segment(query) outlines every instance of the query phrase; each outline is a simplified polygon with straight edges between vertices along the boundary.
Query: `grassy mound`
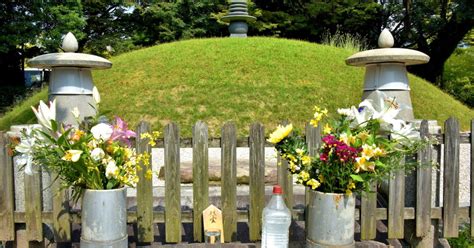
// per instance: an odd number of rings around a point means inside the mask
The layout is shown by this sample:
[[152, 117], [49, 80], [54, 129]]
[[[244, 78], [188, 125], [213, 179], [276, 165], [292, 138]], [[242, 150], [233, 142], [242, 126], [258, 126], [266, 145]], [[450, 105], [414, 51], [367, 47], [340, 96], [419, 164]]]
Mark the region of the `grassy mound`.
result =
[[[109, 116], [118, 115], [124, 117], [133, 127], [141, 120], [146, 120], [152, 123], [153, 129], [160, 129], [171, 121], [178, 123], [184, 136], [190, 136], [193, 124], [199, 119], [208, 123], [211, 135], [220, 137], [220, 129], [224, 121], [232, 120], [236, 123], [241, 134], [246, 134], [249, 125], [256, 120], [267, 125], [267, 133], [281, 120], [288, 119], [301, 129], [311, 116], [315, 105], [326, 107], [333, 112], [338, 108], [358, 104], [362, 94], [364, 69], [345, 65], [344, 60], [355, 52], [339, 48], [300, 41], [271, 38], [255, 38], [241, 39], [217, 38], [215, 39], [199, 39], [169, 43], [135, 51], [114, 57], [112, 70], [94, 71], [94, 80], [101, 93], [102, 98], [101, 111]], [[416, 118], [437, 119], [440, 124], [450, 116], [455, 116], [460, 119], [464, 129], [468, 127], [469, 120], [474, 118], [474, 111], [463, 105], [427, 82], [416, 77], [410, 76], [414, 109]], [[32, 114], [25, 114], [21, 109], [25, 109], [33, 103], [29, 102], [14, 109], [17, 113], [13, 118], [11, 112], [0, 120], [0, 129], [6, 129], [11, 124], [31, 120]]]

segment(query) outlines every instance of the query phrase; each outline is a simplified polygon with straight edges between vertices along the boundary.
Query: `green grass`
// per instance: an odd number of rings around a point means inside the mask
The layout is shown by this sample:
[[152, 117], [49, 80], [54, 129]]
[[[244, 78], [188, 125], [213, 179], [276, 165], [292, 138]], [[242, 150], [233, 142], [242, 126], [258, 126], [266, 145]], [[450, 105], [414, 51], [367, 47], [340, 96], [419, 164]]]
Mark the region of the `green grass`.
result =
[[445, 63], [443, 79], [444, 81], [446, 91], [454, 95], [459, 99], [469, 105], [471, 108], [474, 107], [474, 47], [470, 47], [466, 49], [457, 49], [450, 57]]
[[[180, 124], [182, 136], [190, 136], [193, 124], [199, 119], [207, 122], [212, 136], [220, 136], [220, 128], [225, 121], [234, 120], [241, 134], [246, 134], [250, 124], [255, 121], [265, 124], [267, 133], [281, 120], [288, 119], [301, 129], [312, 114], [313, 105], [325, 107], [334, 112], [338, 108], [357, 104], [361, 99], [364, 69], [345, 65], [344, 60], [352, 54], [351, 50], [300, 41], [271, 38], [252, 38], [244, 39], [216, 38], [214, 39], [197, 39], [164, 44], [128, 53], [112, 58], [113, 66], [110, 70], [94, 71], [94, 80], [102, 95], [101, 111], [109, 116], [116, 114], [125, 118], [134, 126], [141, 120], [146, 120], [152, 123], [153, 129], [161, 129], [171, 121]], [[468, 127], [469, 120], [474, 118], [474, 112], [454, 99], [423, 80], [410, 75], [414, 110], [417, 118], [436, 119], [441, 123], [450, 116], [455, 116], [460, 119], [464, 129]], [[8, 121], [0, 118], [0, 129], [5, 129], [19, 117], [11, 117], [7, 114]], [[31, 102], [18, 107], [31, 105]]]

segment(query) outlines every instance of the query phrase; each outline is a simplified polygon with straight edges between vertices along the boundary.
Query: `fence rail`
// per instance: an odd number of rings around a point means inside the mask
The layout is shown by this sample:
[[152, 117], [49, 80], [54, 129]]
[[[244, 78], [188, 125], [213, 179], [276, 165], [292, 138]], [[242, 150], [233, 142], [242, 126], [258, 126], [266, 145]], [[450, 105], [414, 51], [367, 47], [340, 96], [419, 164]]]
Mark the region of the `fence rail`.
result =
[[[136, 209], [128, 211], [128, 223], [135, 223], [137, 228], [136, 236], [138, 243], [148, 243], [154, 240], [154, 223], [165, 223], [165, 241], [171, 243], [181, 243], [181, 223], [193, 223], [194, 242], [203, 242], [202, 221], [202, 212], [209, 204], [208, 151], [209, 147], [221, 147], [221, 206], [223, 214], [224, 235], [226, 242], [235, 241], [237, 236], [237, 222], [247, 222], [249, 226], [249, 240], [259, 240], [261, 228], [261, 216], [265, 201], [264, 171], [265, 167], [265, 147], [272, 147], [264, 138], [265, 129], [261, 123], [254, 123], [249, 128], [249, 137], [238, 138], [235, 124], [228, 122], [222, 127], [221, 138], [208, 138], [208, 126], [203, 122], [197, 122], [193, 128], [193, 138], [180, 138], [178, 125], [171, 123], [164, 128], [164, 138], [158, 142], [158, 147], [164, 148], [165, 173], [165, 208], [160, 210], [153, 209], [153, 186], [150, 180], [144, 180], [144, 171], [139, 171], [140, 180], [137, 186]], [[389, 203], [387, 208], [377, 207], [376, 193], [365, 194], [361, 199], [361, 204], [357, 208], [355, 218], [361, 222], [361, 238], [365, 240], [375, 239], [377, 233], [376, 224], [378, 220], [388, 220], [388, 238], [403, 238], [405, 220], [416, 220], [416, 237], [422, 237], [428, 233], [433, 220], [443, 220], [443, 237], [457, 237], [460, 218], [473, 222], [474, 206], [459, 207], [459, 159], [461, 143], [471, 144], [470, 157], [470, 167], [474, 169], [474, 143], [472, 135], [474, 128], [474, 120], [471, 122], [471, 133], [460, 133], [457, 119], [451, 118], [446, 121], [444, 134], [435, 136], [444, 147], [444, 170], [442, 177], [444, 181], [443, 206], [432, 206], [432, 167], [419, 167], [416, 172], [416, 204], [412, 207], [405, 207], [405, 176], [403, 172], [396, 173], [389, 181], [390, 188], [388, 197]], [[41, 174], [25, 175], [24, 183], [25, 203], [25, 211], [15, 210], [15, 184], [13, 159], [8, 155], [8, 147], [10, 140], [6, 133], [0, 133], [0, 233], [0, 241], [15, 241], [15, 223], [24, 223], [26, 227], [26, 238], [30, 241], [40, 241], [44, 239], [43, 223], [52, 223], [55, 239], [58, 243], [71, 241], [71, 224], [80, 224], [80, 215], [77, 210], [71, 209], [65, 192], [54, 194], [52, 211], [42, 211], [41, 184]], [[181, 209], [180, 158], [180, 149], [184, 147], [193, 147], [193, 209]], [[248, 147], [250, 152], [249, 161], [249, 209], [237, 209], [237, 147]], [[292, 175], [286, 170], [287, 165], [283, 160], [277, 171], [278, 183], [284, 187], [284, 198], [288, 206], [294, 206]], [[320, 144], [320, 129], [307, 125], [305, 132], [310, 154], [315, 155]], [[422, 162], [427, 162], [435, 158], [432, 151], [437, 150], [440, 157], [441, 145], [435, 145], [420, 152], [417, 158]], [[137, 137], [136, 147], [138, 152], [151, 151], [151, 146]], [[305, 220], [304, 208], [293, 208], [293, 219]], [[149, 123], [141, 122], [136, 129], [138, 134], [150, 131]], [[429, 136], [427, 120], [421, 123], [421, 136]], [[474, 170], [471, 169], [471, 203], [474, 198]], [[56, 190], [60, 187], [55, 183], [52, 190]], [[474, 235], [474, 225], [471, 225], [471, 234]]]

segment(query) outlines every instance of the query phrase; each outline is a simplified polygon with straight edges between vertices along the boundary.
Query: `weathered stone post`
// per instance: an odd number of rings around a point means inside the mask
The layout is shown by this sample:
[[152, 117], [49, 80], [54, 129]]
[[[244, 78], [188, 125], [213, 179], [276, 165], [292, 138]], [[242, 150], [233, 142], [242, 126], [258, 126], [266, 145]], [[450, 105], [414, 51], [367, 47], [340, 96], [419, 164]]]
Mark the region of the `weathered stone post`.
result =
[[429, 56], [421, 52], [409, 49], [399, 48], [393, 48], [394, 40], [390, 32], [385, 28], [381, 33], [378, 40], [379, 49], [375, 49], [361, 52], [355, 54], [346, 59], [346, 64], [354, 66], [365, 66], [366, 70], [364, 82], [364, 86], [363, 99], [373, 99], [378, 96], [373, 93], [376, 91], [381, 91], [389, 97], [395, 97], [398, 103], [402, 105], [403, 109], [398, 116], [403, 120], [410, 121], [414, 120], [410, 91], [406, 67], [408, 65], [414, 65], [427, 63], [430, 59]]
[[[78, 44], [76, 39], [72, 33], [68, 33], [64, 38], [62, 45], [63, 53], [51, 53], [35, 57], [28, 62], [29, 66], [40, 68], [46, 68], [51, 69], [50, 83], [49, 88], [49, 100], [56, 99], [57, 108], [56, 121], [68, 124], [77, 124], [71, 112], [74, 107], [78, 108], [81, 114], [81, 119], [87, 116], [95, 115], [94, 107], [95, 103], [92, 96], [93, 85], [91, 73], [91, 69], [103, 69], [110, 68], [112, 63], [105, 59], [97, 56], [79, 53], [74, 53], [78, 48]], [[61, 212], [58, 216], [54, 216], [55, 210], [51, 200], [55, 196], [59, 187], [58, 181], [52, 185], [51, 176], [48, 172], [42, 170], [39, 185], [42, 194], [43, 206], [43, 210], [48, 212], [53, 211], [53, 218], [68, 218], [68, 216]], [[20, 166], [17, 160], [19, 157], [14, 157], [15, 189], [15, 211], [24, 212], [26, 208], [25, 203], [25, 178], [34, 176], [26, 175], [20, 170]], [[19, 137], [22, 130], [34, 128], [41, 128], [40, 125], [35, 124], [33, 125], [22, 125], [12, 126], [11, 130], [8, 134], [13, 137]], [[20, 227], [17, 231], [17, 241], [18, 247], [27, 246], [28, 241], [25, 235], [25, 230]], [[43, 232], [47, 240], [52, 238], [52, 227], [48, 226]], [[56, 242], [62, 242], [71, 238], [60, 234], [55, 234]], [[67, 196], [65, 196], [63, 206], [67, 205]]]
[[37, 68], [46, 68], [51, 69], [49, 88], [49, 100], [56, 99], [57, 108], [56, 121], [68, 124], [76, 124], [75, 119], [71, 112], [74, 107], [78, 108], [82, 118], [95, 115], [94, 107], [95, 103], [92, 96], [93, 85], [91, 69], [107, 69], [111, 67], [112, 63], [106, 59], [93, 55], [79, 53], [75, 53], [79, 47], [76, 39], [72, 33], [69, 33], [64, 37], [62, 45], [63, 53], [51, 53], [38, 56], [28, 61], [28, 65]]
[[[388, 30], [384, 29], [381, 33], [378, 40], [379, 49], [364, 51], [355, 54], [346, 59], [346, 64], [354, 66], [365, 66], [366, 70], [364, 82], [364, 89], [362, 99], [375, 99], [380, 96], [374, 92], [381, 91], [388, 97], [394, 97], [401, 108], [398, 117], [406, 121], [412, 122], [419, 126], [420, 121], [414, 119], [410, 90], [406, 66], [411, 65], [423, 64], [429, 61], [429, 56], [421, 52], [409, 49], [399, 48], [393, 48], [394, 42], [394, 38]], [[405, 221], [405, 239], [410, 242], [412, 246], [421, 247], [432, 247], [434, 243], [435, 231], [432, 225], [432, 232], [426, 236], [421, 238], [415, 238], [415, 225], [414, 221]], [[412, 173], [405, 178], [405, 203], [406, 207], [416, 207], [416, 173]], [[430, 132], [437, 133], [440, 129], [437, 125], [436, 121], [429, 121]], [[388, 184], [383, 183], [381, 188], [382, 192], [388, 194]], [[433, 177], [433, 182], [436, 183], [437, 179]], [[435, 197], [436, 192], [432, 192], [435, 199]]]
[[229, 29], [228, 27], [230, 33], [230, 37], [237, 37], [246, 38], [248, 30], [248, 22], [252, 22], [256, 20], [256, 18], [248, 14], [247, 0], [231, 0], [229, 14], [221, 19], [226, 22], [230, 22]]

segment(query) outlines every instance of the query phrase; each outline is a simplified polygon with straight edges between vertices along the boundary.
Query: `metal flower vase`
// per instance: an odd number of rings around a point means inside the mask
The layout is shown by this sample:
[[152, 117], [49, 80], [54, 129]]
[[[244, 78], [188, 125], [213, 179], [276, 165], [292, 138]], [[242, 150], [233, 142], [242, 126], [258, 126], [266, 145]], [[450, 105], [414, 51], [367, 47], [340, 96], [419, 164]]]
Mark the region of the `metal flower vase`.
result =
[[355, 199], [354, 195], [350, 195], [335, 193], [326, 193], [310, 190], [310, 202], [309, 202], [307, 219], [308, 223], [307, 226], [307, 234], [306, 247], [310, 248], [323, 247], [355, 247], [354, 237], [355, 211]]
[[105, 190], [85, 190], [82, 201], [82, 214], [81, 212], [82, 227], [80, 245], [81, 248], [124, 248], [128, 247], [127, 220], [126, 195], [126, 188], [119, 188], [121, 189]]

